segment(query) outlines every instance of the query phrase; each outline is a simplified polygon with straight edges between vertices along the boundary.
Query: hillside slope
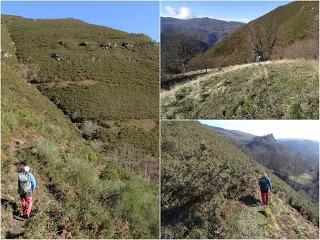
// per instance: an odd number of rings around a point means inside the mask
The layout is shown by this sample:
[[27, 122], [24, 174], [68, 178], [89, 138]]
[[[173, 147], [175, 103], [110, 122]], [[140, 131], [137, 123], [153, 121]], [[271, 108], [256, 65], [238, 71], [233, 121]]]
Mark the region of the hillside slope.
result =
[[298, 153], [308, 155], [315, 161], [317, 161], [319, 156], [319, 142], [305, 139], [279, 139], [280, 142], [288, 148]]
[[[225, 129], [207, 125], [205, 125], [206, 128], [221, 136], [225, 137], [254, 160], [271, 170], [276, 175], [301, 194], [309, 195], [314, 202], [318, 202], [319, 198], [319, 170], [318, 172], [319, 164], [319, 151], [317, 142], [306, 140], [287, 139], [286, 142], [294, 145], [290, 147], [283, 143], [283, 140], [275, 139], [273, 135], [269, 134], [265, 136], [257, 136], [239, 131]], [[304, 151], [297, 152], [299, 143], [306, 147]]]
[[244, 23], [231, 21], [229, 22], [216, 19], [206, 18], [196, 18], [185, 20], [167, 17], [161, 17], [161, 33], [165, 35], [170, 34], [174, 32], [182, 32], [204, 43], [206, 49], [210, 48], [214, 44], [221, 39], [227, 36], [234, 31], [244, 25]]
[[[163, 122], [162, 129], [162, 140], [161, 145], [162, 151], [161, 220], [162, 238], [306, 238], [318, 238], [318, 206], [308, 199], [301, 196], [260, 164], [252, 160], [245, 154], [226, 139], [213, 133], [197, 122]], [[260, 205], [260, 199], [257, 181], [261, 175], [266, 170], [273, 183], [273, 192], [271, 196], [271, 205], [265, 207]]]
[[[11, 39], [6, 25], [2, 25], [2, 86], [1, 90], [2, 110], [1, 129], [2, 133], [1, 196], [1, 238], [8, 238], [124, 238], [157, 238], [159, 229], [158, 204], [159, 198], [157, 186], [121, 167], [115, 158], [105, 157], [91, 147], [83, 138], [82, 132], [46, 97], [39, 92], [36, 87], [20, 77], [20, 64], [16, 58], [16, 45]], [[39, 184], [34, 195], [34, 210], [31, 219], [27, 221], [20, 218], [20, 205], [17, 190], [17, 175], [24, 164], [29, 164]]]
[[[3, 15], [1, 20], [7, 26], [12, 38], [16, 45], [19, 62], [26, 64], [26, 68], [31, 68], [35, 73], [31, 81], [38, 84], [41, 91], [51, 99], [59, 102], [59, 106], [70, 116], [74, 113], [78, 113], [78, 118], [93, 119], [98, 117], [109, 119], [125, 119], [129, 118], [140, 119], [157, 118], [158, 82], [158, 46], [151, 39], [144, 35], [126, 33], [105, 27], [88, 24], [79, 20], [69, 19], [40, 19], [36, 20]], [[55, 53], [59, 53], [61, 62], [51, 56]], [[106, 49], [100, 48], [103, 42], [112, 48]], [[133, 44], [126, 47], [121, 46], [122, 43]], [[57, 84], [48, 84], [53, 82]]]
[[161, 69], [162, 75], [173, 73], [182, 72], [180, 58], [184, 55], [190, 55], [190, 58], [207, 50], [213, 45], [233, 32], [245, 24], [238, 22], [230, 22], [208, 18], [196, 18], [184, 20], [168, 17], [161, 17]]
[[[262, 50], [266, 57], [271, 58], [276, 58], [287, 57], [290, 55], [298, 55], [293, 52], [295, 51], [300, 52], [303, 58], [303, 52], [314, 51], [309, 57], [318, 56], [319, 14], [319, 5], [318, 1], [295, 1], [286, 5], [279, 7], [268, 13], [250, 22], [208, 50], [207, 57], [211, 59], [223, 57], [223, 66], [230, 65], [241, 64], [249, 62], [253, 62], [255, 56], [252, 50], [252, 44], [255, 40], [256, 34], [260, 35], [260, 39], [264, 46]], [[275, 44], [267, 44], [267, 37], [271, 38], [275, 40]], [[301, 43], [298, 48], [294, 45], [299, 42]], [[310, 41], [306, 40], [313, 40], [314, 44], [309, 45]], [[286, 54], [286, 50], [291, 53]], [[299, 48], [303, 47], [303, 50]], [[307, 49], [312, 47], [312, 49]]]
[[109, 28], [90, 24], [74, 19], [29, 19], [16, 16], [2, 15], [2, 24], [7, 30], [16, 47], [16, 54], [19, 64], [17, 71], [18, 75], [34, 85], [71, 119], [81, 131], [84, 138], [98, 151], [107, 157], [117, 158], [120, 165], [134, 171], [154, 183], [158, 182], [159, 175], [158, 146], [158, 134], [159, 126], [158, 122], [159, 96], [158, 88], [159, 56], [159, 45], [143, 34], [132, 34]]
[[205, 125], [207, 128], [217, 133], [217, 134], [230, 139], [231, 140], [236, 140], [241, 142], [242, 143], [246, 143], [252, 140], [255, 136], [255, 135], [237, 130], [231, 130], [218, 127], [211, 126], [209, 125]]
[[[271, 61], [260, 63], [246, 64], [211, 70], [207, 74], [203, 74], [191, 81], [174, 87], [170, 90], [162, 92], [161, 96], [162, 110], [162, 118], [175, 119], [318, 119], [319, 115], [319, 97], [318, 93], [319, 85], [318, 80], [319, 76], [318, 69], [318, 64], [316, 61], [298, 60], [282, 60], [278, 61]], [[192, 73], [186, 73], [186, 77]]]

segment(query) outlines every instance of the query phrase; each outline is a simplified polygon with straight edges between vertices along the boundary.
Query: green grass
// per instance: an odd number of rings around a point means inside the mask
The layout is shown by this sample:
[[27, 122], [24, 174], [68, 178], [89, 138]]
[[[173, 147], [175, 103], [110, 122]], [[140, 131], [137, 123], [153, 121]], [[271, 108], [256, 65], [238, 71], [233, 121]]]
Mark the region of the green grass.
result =
[[307, 173], [304, 173], [298, 176], [290, 176], [289, 179], [295, 182], [300, 183], [304, 185], [305, 185], [312, 182], [312, 177], [311, 175]]
[[[13, 42], [17, 48], [11, 53], [18, 56], [17, 72], [25, 79], [33, 84], [59, 108], [75, 123], [80, 127], [87, 121], [91, 121], [98, 128], [92, 132], [93, 143], [101, 153], [109, 157], [124, 152], [127, 147], [134, 150], [134, 156], [124, 155], [118, 156], [122, 165], [128, 168], [128, 161], [136, 162], [133, 170], [141, 176], [145, 176], [145, 167], [148, 171], [148, 179], [158, 183], [158, 159], [158, 135], [159, 93], [158, 89], [159, 48], [148, 36], [141, 34], [132, 34], [109, 28], [90, 24], [74, 19], [41, 19], [35, 20], [14, 16], [2, 15], [2, 22], [4, 35], [3, 47], [9, 48]], [[130, 123], [140, 121], [142, 126], [146, 120], [156, 123], [154, 129], [146, 129]], [[100, 48], [100, 42], [109, 42], [114, 47], [108, 50]], [[136, 44], [128, 49], [120, 46], [122, 42]], [[52, 53], [59, 53], [62, 61], [57, 61], [52, 57]], [[111, 129], [107, 126], [110, 122], [118, 122]], [[83, 41], [88, 43], [87, 47], [78, 45]], [[114, 44], [119, 44], [115, 48]]]
[[162, 118], [175, 119], [242, 119], [319, 119], [318, 82], [319, 75], [316, 61], [292, 60], [291, 61], [269, 62], [271, 63], [248, 65], [241, 65], [224, 69], [219, 73], [210, 73], [191, 82], [183, 84], [163, 93], [161, 98], [162, 106]]
[[[318, 235], [318, 206], [309, 199], [302, 196], [264, 167], [250, 158], [228, 140], [213, 133], [199, 123], [187, 121], [164, 121], [161, 127], [162, 135], [161, 147], [162, 151], [161, 188], [161, 210], [162, 238], [280, 238], [287, 237], [288, 232], [293, 234], [293, 237], [299, 237], [288, 223], [284, 223], [287, 218], [280, 220], [282, 216], [288, 212], [302, 226], [298, 230], [311, 238]], [[273, 183], [273, 192], [270, 199], [271, 205], [267, 209], [253, 204], [251, 206], [248, 198], [256, 201], [261, 198], [257, 182], [263, 172], [267, 172]]]
[[[60, 106], [68, 115], [77, 112], [80, 119], [92, 119], [103, 118], [112, 120], [133, 118], [137, 119], [158, 118], [158, 80], [159, 58], [158, 47], [152, 44], [138, 47], [139, 43], [150, 43], [151, 39], [145, 35], [137, 34], [131, 34], [105, 27], [93, 25], [75, 19], [36, 20], [10, 16], [2, 16], [2, 20], [6, 25], [17, 48], [17, 55], [20, 62], [28, 66], [33, 65], [39, 68], [35, 82], [40, 84], [39, 89], [51, 99], [58, 101]], [[95, 80], [96, 84], [88, 86], [76, 86], [70, 85], [62, 88], [48, 87], [47, 82], [83, 81], [85, 80]], [[120, 45], [123, 41], [136, 44], [131, 51], [119, 46], [115, 48], [104, 50], [99, 47], [100, 42], [108, 42]], [[57, 61], [50, 56], [56, 52], [60, 53], [62, 61]], [[90, 43], [86, 48], [78, 45], [83, 41]], [[66, 46], [58, 44], [62, 41]]]
[[[61, 110], [45, 96], [40, 93], [35, 86], [27, 82], [16, 73], [21, 69], [16, 59], [3, 59], [2, 64], [2, 82], [1, 87], [2, 120], [1, 124], [2, 144], [1, 185], [7, 187], [1, 191], [3, 199], [7, 200], [13, 204], [1, 208], [2, 218], [2, 225], [1, 232], [2, 238], [14, 237], [31, 238], [157, 238], [159, 222], [159, 197], [157, 184], [153, 184], [118, 164], [115, 156], [106, 156], [93, 149], [88, 142], [83, 139], [80, 131]], [[17, 175], [20, 167], [29, 164], [38, 182], [38, 187], [34, 195], [35, 202], [34, 207], [35, 216], [25, 224], [13, 218], [14, 204], [18, 204], [19, 198], [16, 187]], [[11, 41], [7, 31], [3, 28], [2, 41], [2, 49], [13, 54], [13, 58], [15, 51], [14, 45], [9, 45]]]

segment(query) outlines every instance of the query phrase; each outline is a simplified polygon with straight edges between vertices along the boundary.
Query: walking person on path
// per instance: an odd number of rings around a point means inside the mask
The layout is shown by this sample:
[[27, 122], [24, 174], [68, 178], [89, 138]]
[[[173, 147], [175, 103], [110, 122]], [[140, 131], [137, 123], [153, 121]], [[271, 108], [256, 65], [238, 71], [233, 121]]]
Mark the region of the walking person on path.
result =
[[260, 179], [259, 182], [260, 189], [261, 193], [262, 203], [264, 205], [269, 205], [269, 195], [268, 197], [269, 191], [270, 193], [272, 189], [272, 185], [270, 180], [267, 176], [267, 173], [264, 173]]
[[36, 187], [36, 180], [32, 173], [30, 171], [30, 167], [28, 166], [23, 167], [23, 171], [19, 174], [18, 179], [18, 190], [20, 197], [22, 205], [23, 218], [29, 219], [32, 209], [32, 194], [34, 191]]

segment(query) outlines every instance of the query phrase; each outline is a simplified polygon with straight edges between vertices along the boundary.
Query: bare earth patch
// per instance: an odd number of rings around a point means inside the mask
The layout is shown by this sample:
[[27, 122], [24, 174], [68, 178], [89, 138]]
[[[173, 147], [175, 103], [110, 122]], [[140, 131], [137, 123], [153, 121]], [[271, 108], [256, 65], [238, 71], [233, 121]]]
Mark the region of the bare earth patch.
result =
[[71, 85], [72, 86], [91, 86], [99, 83], [100, 82], [92, 79], [86, 79], [88, 80], [78, 81], [66, 81], [52, 82], [44, 84], [46, 87], [55, 88], [61, 88], [66, 87]]

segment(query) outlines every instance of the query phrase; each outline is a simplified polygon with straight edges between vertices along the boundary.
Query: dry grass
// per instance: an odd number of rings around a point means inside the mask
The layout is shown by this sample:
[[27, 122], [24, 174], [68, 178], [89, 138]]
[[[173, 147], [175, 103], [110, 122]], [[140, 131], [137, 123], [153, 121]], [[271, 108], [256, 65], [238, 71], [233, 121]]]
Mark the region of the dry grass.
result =
[[317, 119], [318, 105], [318, 76], [317, 61], [300, 59], [294, 60], [285, 60], [272, 61], [239, 65], [224, 68], [219, 71], [211, 69], [210, 73], [200, 76], [194, 80], [183, 84], [178, 85], [167, 91], [161, 92], [162, 114], [162, 118], [188, 118], [192, 119], [203, 118], [241, 118], [250, 119], [254, 118], [259, 119], [288, 119], [293, 118], [310, 119]]

